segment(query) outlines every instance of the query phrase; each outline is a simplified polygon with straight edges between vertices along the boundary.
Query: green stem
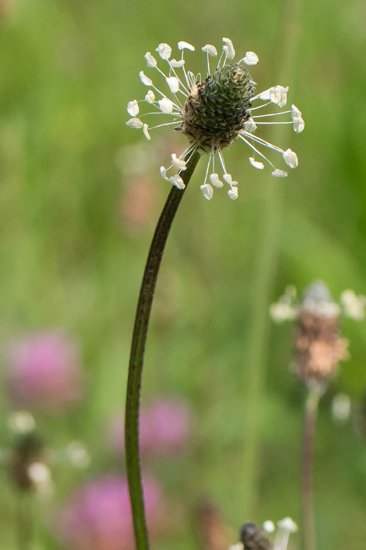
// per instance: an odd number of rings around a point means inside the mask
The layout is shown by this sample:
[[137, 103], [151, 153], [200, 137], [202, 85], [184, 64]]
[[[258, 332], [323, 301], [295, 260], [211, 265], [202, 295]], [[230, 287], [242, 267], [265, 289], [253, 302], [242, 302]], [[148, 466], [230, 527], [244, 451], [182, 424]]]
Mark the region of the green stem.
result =
[[[166, 243], [171, 227], [185, 190], [180, 190], [173, 186], [168, 197], [158, 222], [150, 248], [141, 285], [135, 320], [134, 330], [132, 339], [127, 388], [125, 422], [125, 448], [127, 473], [136, 545], [137, 550], [149, 550], [149, 545], [145, 514], [141, 476], [139, 449], [139, 410], [143, 362], [151, 309], [160, 266]], [[187, 187], [201, 155], [196, 151], [187, 164], [187, 169], [180, 174]]]
[[302, 489], [303, 511], [303, 530], [304, 550], [315, 550], [315, 530], [314, 521], [313, 498], [313, 456], [314, 440], [318, 407], [319, 401], [321, 394], [320, 387], [309, 388], [305, 403], [304, 417], [303, 440], [302, 469]]
[[31, 498], [29, 495], [24, 495], [22, 492], [17, 495], [17, 500], [16, 504], [17, 508], [16, 514], [17, 514], [16, 524], [17, 546], [18, 550], [29, 550], [31, 545], [32, 537], [32, 521]]

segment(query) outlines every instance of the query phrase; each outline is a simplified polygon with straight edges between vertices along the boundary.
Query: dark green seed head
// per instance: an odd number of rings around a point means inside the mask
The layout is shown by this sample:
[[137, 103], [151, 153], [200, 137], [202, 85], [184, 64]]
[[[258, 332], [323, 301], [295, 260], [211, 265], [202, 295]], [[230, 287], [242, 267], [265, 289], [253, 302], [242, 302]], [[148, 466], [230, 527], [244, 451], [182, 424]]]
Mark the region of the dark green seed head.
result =
[[266, 536], [261, 529], [256, 526], [256, 524], [250, 522], [243, 525], [240, 534], [240, 539], [244, 546], [244, 550], [272, 550], [272, 545]]
[[183, 109], [183, 124], [178, 130], [185, 134], [191, 142], [197, 144], [200, 150], [208, 152], [229, 146], [237, 137], [240, 131], [244, 128], [244, 124], [250, 117], [248, 110], [251, 106], [250, 100], [254, 95], [255, 89], [248, 71], [240, 64], [233, 64], [218, 69], [202, 83], [197, 83], [190, 93]]

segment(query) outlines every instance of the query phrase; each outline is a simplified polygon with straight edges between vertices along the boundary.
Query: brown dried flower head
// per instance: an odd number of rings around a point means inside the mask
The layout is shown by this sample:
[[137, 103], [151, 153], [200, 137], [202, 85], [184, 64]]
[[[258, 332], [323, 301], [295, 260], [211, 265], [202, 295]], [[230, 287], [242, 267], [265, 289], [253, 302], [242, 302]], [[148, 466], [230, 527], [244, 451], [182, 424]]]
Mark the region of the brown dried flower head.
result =
[[339, 321], [341, 311], [339, 305], [334, 302], [326, 285], [321, 282], [315, 282], [305, 291], [299, 312], [294, 337], [294, 342], [297, 353], [297, 359], [295, 365], [295, 371], [299, 378], [309, 386], [319, 385], [325, 383], [336, 374], [339, 361], [348, 358], [348, 341], [341, 336]]
[[300, 302], [296, 296], [296, 289], [292, 286], [287, 287], [284, 294], [279, 301], [271, 306], [270, 313], [274, 321], [279, 323], [288, 320], [296, 320], [296, 327], [294, 337], [294, 344], [297, 354], [293, 369], [299, 378], [310, 387], [324, 385], [336, 374], [339, 361], [343, 360], [348, 358], [348, 341], [341, 336], [340, 323], [341, 317], [348, 317], [361, 322], [365, 317], [365, 310], [366, 300], [365, 296], [358, 296], [351, 290], [344, 291], [341, 295], [339, 304], [334, 301], [326, 285], [321, 281], [316, 281], [305, 291]]

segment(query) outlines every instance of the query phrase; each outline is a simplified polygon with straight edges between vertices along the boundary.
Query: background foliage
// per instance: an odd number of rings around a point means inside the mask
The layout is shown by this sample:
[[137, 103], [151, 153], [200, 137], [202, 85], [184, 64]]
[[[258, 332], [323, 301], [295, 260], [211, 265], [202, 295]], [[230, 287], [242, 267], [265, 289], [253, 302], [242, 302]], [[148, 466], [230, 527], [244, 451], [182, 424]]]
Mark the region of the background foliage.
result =
[[[189, 450], [174, 464], [144, 464], [145, 471], [156, 470], [168, 496], [180, 505], [182, 516], [169, 537], [155, 542], [155, 548], [189, 549], [195, 544], [191, 521], [196, 500], [205, 495], [221, 508], [228, 523], [236, 530], [245, 520], [279, 519], [287, 515], [299, 520], [299, 469], [303, 392], [288, 370], [291, 359], [291, 327], [272, 326], [266, 311], [289, 283], [301, 290], [316, 278], [325, 280], [336, 298], [345, 287], [366, 294], [365, 243], [366, 238], [365, 145], [365, 4], [362, 0], [303, 1], [297, 23], [289, 23], [288, 7], [283, 0], [238, 1], [153, 2], [42, 0], [1, 0], [0, 53], [0, 209], [0, 304], [0, 337], [4, 351], [10, 338], [30, 332], [60, 327], [80, 343], [86, 379], [85, 396], [79, 407], [65, 415], [37, 414], [36, 419], [49, 446], [57, 448], [76, 438], [86, 442], [92, 458], [90, 469], [82, 473], [61, 468], [54, 470], [55, 492], [52, 503], [39, 504], [35, 549], [59, 549], [49, 527], [49, 515], [82, 480], [105, 471], [123, 471], [122, 461], [110, 456], [104, 437], [111, 414], [123, 408], [130, 337], [140, 279], [153, 228], [169, 188], [159, 177], [158, 166], [167, 163], [169, 144], [156, 138], [160, 151], [151, 161], [147, 187], [152, 197], [147, 221], [132, 227], [126, 220], [133, 178], [126, 166], [131, 155], [124, 148], [138, 142], [142, 135], [125, 127], [127, 101], [144, 94], [137, 72], [145, 68], [144, 54], [163, 42], [185, 40], [197, 46], [189, 64], [196, 73], [206, 64], [199, 48], [208, 42], [220, 46], [222, 36], [230, 36], [239, 54], [254, 49], [261, 61], [252, 73], [261, 90], [277, 83], [281, 70], [289, 30], [297, 40], [289, 98], [302, 110], [307, 126], [301, 137], [286, 131], [280, 139], [299, 154], [300, 166], [284, 180], [271, 179], [249, 167], [248, 152], [237, 142], [225, 157], [242, 190], [236, 203], [218, 191], [211, 202], [204, 201], [198, 188], [204, 175], [202, 165], [190, 185], [171, 235], [162, 270], [147, 349], [143, 401], [158, 395], [180, 395], [191, 405], [195, 420]], [[366, 382], [366, 324], [347, 322], [343, 326], [352, 355], [322, 402], [316, 444], [315, 500], [319, 550], [344, 547], [362, 550], [366, 539], [366, 446], [349, 425], [336, 426], [330, 417], [330, 397], [341, 390], [360, 402]], [[14, 550], [14, 495], [4, 466], [0, 475], [0, 543], [2, 550]], [[260, 261], [268, 212], [277, 211], [268, 243], [274, 262]], [[1, 399], [3, 448], [7, 443], [5, 417], [12, 406], [4, 390]], [[258, 331], [253, 342], [253, 309], [262, 307]], [[175, 152], [183, 148], [184, 138], [176, 138]], [[256, 455], [250, 455], [253, 441], [257, 446]]]

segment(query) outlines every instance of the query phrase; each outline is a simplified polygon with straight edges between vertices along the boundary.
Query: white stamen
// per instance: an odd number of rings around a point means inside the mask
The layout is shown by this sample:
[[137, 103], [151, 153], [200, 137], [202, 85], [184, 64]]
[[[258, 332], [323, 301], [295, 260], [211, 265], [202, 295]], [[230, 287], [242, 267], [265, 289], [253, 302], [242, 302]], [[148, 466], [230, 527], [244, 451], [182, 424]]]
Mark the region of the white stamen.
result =
[[292, 103], [292, 108], [291, 113], [292, 119], [302, 117], [302, 112], [293, 104]]
[[135, 129], [139, 129], [143, 128], [143, 122], [138, 118], [130, 118], [125, 124], [129, 127]]
[[161, 166], [160, 169], [160, 174], [163, 179], [167, 181], [169, 181], [169, 180], [166, 175], [167, 169], [165, 167]]
[[174, 94], [178, 92], [179, 88], [179, 82], [178, 78], [174, 77], [169, 77], [165, 79], [169, 87], [171, 92]]
[[145, 123], [143, 126], [143, 132], [146, 138], [146, 139], [151, 140], [151, 137], [148, 131], [148, 124]]
[[238, 197], [238, 188], [236, 187], [234, 187], [228, 191], [228, 193], [229, 197], [233, 200], [236, 200]]
[[237, 181], [233, 181], [232, 178], [231, 174], [227, 173], [223, 175], [223, 179], [230, 185], [235, 186], [239, 183]]
[[246, 64], [250, 66], [252, 65], [256, 65], [257, 64], [259, 60], [258, 55], [251, 51], [248, 51], [243, 59], [243, 62]]
[[143, 71], [141, 71], [139, 72], [139, 76], [140, 78], [142, 83], [146, 86], [152, 86], [153, 84], [152, 80], [145, 75]]
[[275, 531], [275, 527], [274, 523], [270, 520], [266, 520], [263, 525], [263, 529], [268, 533], [273, 533]]
[[244, 124], [244, 129], [248, 132], [252, 133], [253, 132], [257, 129], [257, 126], [254, 121], [253, 118], [249, 118]]
[[147, 52], [144, 56], [147, 62], [147, 66], [150, 67], [154, 68], [157, 67], [157, 63], [156, 59], [152, 56], [150, 52]]
[[206, 53], [211, 56], [217, 56], [217, 50], [214, 45], [206, 44], [202, 49], [202, 51]]
[[252, 166], [258, 169], [264, 169], [264, 164], [262, 162], [256, 161], [255, 160], [253, 157], [250, 157], [249, 160]]
[[271, 90], [270, 95], [270, 100], [274, 103], [281, 107], [283, 107], [287, 102], [287, 93], [290, 87], [276, 86]]
[[[269, 161], [265, 155], [264, 155], [251, 143], [241, 135], [239, 135], [240, 139], [241, 139], [256, 153], [274, 168], [275, 168], [273, 164]], [[254, 138], [252, 137], [254, 136], [250, 135], [251, 138]]]
[[285, 87], [277, 85], [263, 92], [257, 96], [256, 96], [251, 100], [260, 99], [265, 100], [269, 100], [273, 103], [277, 104], [278, 106], [283, 107], [287, 102], [287, 93], [290, 87]]
[[272, 173], [271, 175], [274, 177], [278, 177], [280, 178], [287, 177], [287, 172], [279, 169], [275, 169]]
[[261, 138], [260, 139], [257, 135], [246, 133], [248, 132], [242, 131], [241, 130], [240, 134], [248, 137], [257, 143], [266, 147], [274, 150], [281, 153], [282, 155], [283, 151], [281, 148], [274, 145]]
[[145, 100], [152, 105], [155, 100], [155, 95], [152, 90], [149, 90], [145, 96]]
[[195, 47], [192, 45], [184, 41], [180, 41], [179, 43], [178, 41], [178, 49], [181, 50], [187, 49], [191, 51], [195, 51]]
[[184, 66], [185, 62], [183, 59], [178, 61], [174, 59], [173, 58], [170, 62], [170, 65], [175, 68], [180, 68]]
[[282, 153], [284, 154], [282, 155], [285, 162], [290, 168], [296, 168], [298, 165], [298, 158], [295, 152], [294, 152], [290, 149], [288, 149]]
[[302, 117], [293, 117], [293, 128], [296, 133], [300, 133], [303, 131], [305, 127], [305, 123]]
[[213, 193], [213, 189], [211, 185], [207, 183], [205, 184], [200, 186], [200, 188], [205, 199], [210, 200], [212, 199]]
[[231, 40], [227, 38], [223, 38], [222, 41], [227, 45], [223, 46], [223, 51], [224, 51], [227, 58], [227, 59], [232, 60], [235, 56], [235, 50], [233, 46], [233, 44]]
[[282, 520], [278, 521], [277, 524], [279, 528], [289, 532], [289, 533], [293, 533], [297, 532], [298, 528], [297, 524], [289, 517], [287, 517]]
[[196, 85], [196, 79], [195, 74], [190, 71], [188, 71], [187, 74], [187, 78], [189, 87], [192, 88]]
[[185, 187], [185, 185], [183, 179], [177, 174], [174, 176], [169, 178], [169, 181], [175, 186], [179, 189], [183, 190]]
[[218, 188], [220, 188], [224, 186], [225, 185], [221, 182], [217, 173], [212, 173], [209, 178], [212, 185], [213, 185]]
[[173, 111], [174, 105], [172, 101], [167, 98], [164, 97], [164, 98], [158, 101], [159, 106], [162, 112], [166, 114], [171, 114]]
[[177, 158], [176, 154], [172, 154], [171, 157], [172, 161], [172, 165], [175, 169], [180, 170], [187, 170], [186, 163], [184, 160], [180, 159]]
[[133, 101], [128, 102], [127, 109], [128, 114], [133, 117], [136, 117], [139, 113], [139, 106], [137, 100], [133, 100]]
[[162, 59], [167, 60], [169, 59], [171, 55], [172, 49], [169, 45], [165, 43], [161, 43], [156, 49], [155, 51], [157, 51], [159, 55]]

